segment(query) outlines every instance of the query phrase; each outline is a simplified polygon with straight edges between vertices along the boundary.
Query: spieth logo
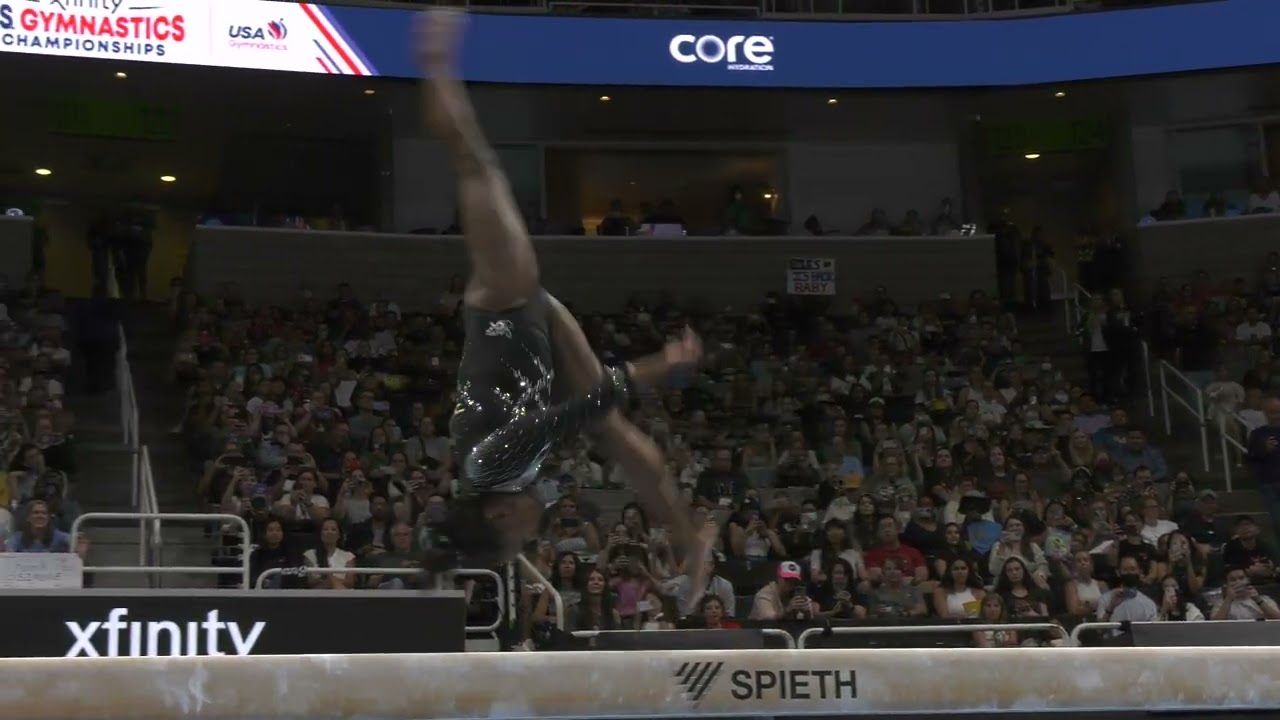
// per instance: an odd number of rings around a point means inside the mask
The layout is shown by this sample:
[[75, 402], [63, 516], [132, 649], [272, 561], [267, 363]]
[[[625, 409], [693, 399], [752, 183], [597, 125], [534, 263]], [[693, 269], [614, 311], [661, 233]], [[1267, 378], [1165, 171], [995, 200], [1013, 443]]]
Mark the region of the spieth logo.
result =
[[[228, 655], [227, 649], [236, 655], [250, 655], [265, 628], [266, 622], [255, 622], [246, 632], [237, 621], [221, 621], [217, 610], [210, 610], [203, 620], [183, 622], [179, 621], [123, 621], [129, 614], [128, 608], [113, 608], [108, 614], [106, 621], [81, 622], [65, 621], [73, 642], [65, 657], [139, 657], [213, 655]], [[223, 640], [230, 640], [224, 651]]]
[[726, 70], [737, 71], [774, 71], [772, 63], [775, 50], [773, 38], [764, 36], [733, 36], [725, 40], [713, 35], [696, 36], [688, 34], [674, 36], [669, 43], [669, 51], [672, 58], [681, 63], [688, 64], [699, 62], [714, 64], [725, 63]]
[[261, 27], [244, 25], [238, 26], [229, 26], [228, 35], [231, 47], [265, 50], [287, 50], [288, 46], [284, 42], [288, 36], [288, 30], [283, 20], [274, 20]]

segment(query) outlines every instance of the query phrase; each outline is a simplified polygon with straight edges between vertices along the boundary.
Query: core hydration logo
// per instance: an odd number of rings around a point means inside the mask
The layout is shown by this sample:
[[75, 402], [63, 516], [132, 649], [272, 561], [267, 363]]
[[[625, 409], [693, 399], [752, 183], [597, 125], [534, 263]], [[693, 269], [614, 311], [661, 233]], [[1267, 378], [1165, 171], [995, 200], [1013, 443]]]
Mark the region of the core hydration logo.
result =
[[246, 630], [237, 621], [221, 621], [217, 610], [209, 610], [203, 619], [190, 621], [123, 621], [129, 614], [128, 608], [112, 608], [104, 621], [81, 622], [69, 621], [64, 623], [70, 633], [72, 644], [65, 657], [138, 657], [214, 655], [250, 655], [267, 624], [259, 620]]
[[263, 26], [241, 25], [228, 26], [229, 45], [234, 48], [260, 50], [283, 51], [288, 50], [288, 45], [284, 42], [288, 36], [288, 30], [283, 19], [266, 22]]
[[[855, 670], [819, 669], [794, 669], [756, 670], [738, 669], [729, 673], [730, 697], [739, 701], [777, 700], [796, 701], [829, 700], [852, 700], [858, 696]], [[684, 698], [697, 707], [707, 695], [724, 668], [725, 662], [685, 662], [674, 668], [673, 676]]]
[[0, 50], [28, 51], [59, 55], [118, 56], [139, 56], [162, 57], [187, 38], [184, 15], [164, 13], [164, 3], [139, 0], [25, 0], [17, 3], [0, 3]]
[[672, 38], [669, 43], [669, 52], [672, 58], [681, 63], [688, 64], [699, 62], [710, 64], [724, 63], [726, 69], [732, 71], [747, 71], [768, 72], [774, 70], [773, 61], [775, 49], [772, 37], [735, 35], [725, 39], [712, 35], [697, 36], [683, 33]]

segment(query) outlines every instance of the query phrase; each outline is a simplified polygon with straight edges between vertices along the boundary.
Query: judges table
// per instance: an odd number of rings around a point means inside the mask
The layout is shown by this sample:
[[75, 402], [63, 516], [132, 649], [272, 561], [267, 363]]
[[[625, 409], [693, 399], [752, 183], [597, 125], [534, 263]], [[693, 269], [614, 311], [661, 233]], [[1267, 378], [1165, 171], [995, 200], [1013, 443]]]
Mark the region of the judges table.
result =
[[[683, 303], [703, 301], [744, 310], [756, 306], [766, 291], [787, 292], [789, 283], [808, 294], [833, 294], [843, 298], [864, 297], [880, 284], [899, 302], [916, 302], [946, 291], [960, 295], [976, 290], [992, 292], [996, 286], [992, 237], [747, 237], [617, 238], [548, 236], [534, 238], [544, 286], [584, 311], [617, 311], [632, 297], [656, 299], [664, 293]], [[213, 292], [226, 282], [236, 282], [247, 299], [260, 302], [282, 302], [293, 299], [303, 287], [325, 294], [340, 282], [349, 282], [359, 297], [371, 299], [383, 294], [409, 309], [433, 308], [452, 277], [466, 274], [467, 257], [460, 237], [201, 226], [197, 228], [188, 261], [188, 280], [199, 293]]]
[[1138, 282], [1141, 297], [1147, 297], [1157, 288], [1161, 278], [1168, 278], [1174, 287], [1190, 280], [1200, 270], [1206, 270], [1215, 283], [1236, 277], [1244, 277], [1249, 288], [1255, 287], [1258, 271], [1267, 253], [1280, 250], [1280, 213], [1220, 218], [1179, 220], [1152, 223], [1138, 226], [1133, 254], [1133, 273]]

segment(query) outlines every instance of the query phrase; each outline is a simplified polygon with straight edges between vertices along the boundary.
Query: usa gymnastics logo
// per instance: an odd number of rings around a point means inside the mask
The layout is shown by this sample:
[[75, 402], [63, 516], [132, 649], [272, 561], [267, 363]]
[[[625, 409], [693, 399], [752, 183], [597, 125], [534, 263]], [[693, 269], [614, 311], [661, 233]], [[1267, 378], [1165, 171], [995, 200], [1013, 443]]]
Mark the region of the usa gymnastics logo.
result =
[[289, 34], [285, 22], [281, 19], [270, 21], [261, 26], [247, 25], [233, 25], [228, 27], [228, 40], [230, 47], [237, 49], [272, 51], [288, 51], [286, 40]]

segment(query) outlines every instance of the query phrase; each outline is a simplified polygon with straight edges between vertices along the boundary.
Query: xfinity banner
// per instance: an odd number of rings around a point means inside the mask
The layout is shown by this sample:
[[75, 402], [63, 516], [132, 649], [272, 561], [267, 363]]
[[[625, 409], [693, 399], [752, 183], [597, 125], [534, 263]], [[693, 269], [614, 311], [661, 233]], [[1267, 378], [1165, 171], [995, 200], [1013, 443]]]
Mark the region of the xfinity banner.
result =
[[[1280, 62], [1280, 43], [1273, 38], [1280, 21], [1278, 0], [1222, 0], [1132, 10], [1076, 13], [1016, 19], [885, 22], [803, 22], [663, 20], [476, 14], [468, 26], [462, 72], [468, 81], [525, 84], [866, 88], [990, 86], [1049, 83], [1263, 65]], [[245, 0], [0, 0], [0, 52], [346, 75], [418, 76], [413, 51], [413, 10]]]
[[465, 642], [465, 602], [461, 593], [280, 591], [251, 593], [227, 592], [206, 593], [168, 592], [81, 591], [54, 595], [30, 593], [0, 594], [0, 657], [118, 657], [203, 655], [357, 654], [463, 652]]

